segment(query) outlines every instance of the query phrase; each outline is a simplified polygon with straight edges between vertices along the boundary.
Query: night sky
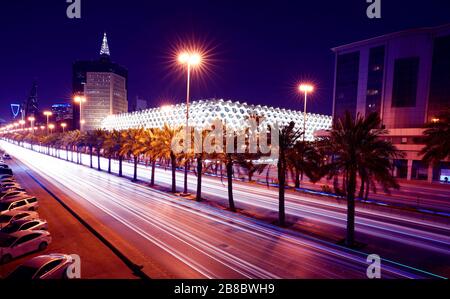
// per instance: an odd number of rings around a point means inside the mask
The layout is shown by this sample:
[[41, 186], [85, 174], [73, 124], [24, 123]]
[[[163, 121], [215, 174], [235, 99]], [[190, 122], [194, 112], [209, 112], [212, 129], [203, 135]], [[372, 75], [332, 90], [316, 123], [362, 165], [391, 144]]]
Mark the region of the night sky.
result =
[[191, 93], [193, 99], [217, 97], [302, 110], [302, 104], [294, 86], [301, 80], [313, 81], [317, 88], [308, 105], [308, 111], [330, 114], [333, 88], [334, 58], [330, 48], [355, 41], [409, 28], [432, 26], [450, 23], [450, 0], [409, 1], [382, 0], [382, 20], [371, 20], [366, 17], [366, 0], [266, 1], [234, 0], [186, 1], [81, 0], [83, 17], [79, 20], [66, 18], [66, 0], [3, 1], [0, 5], [0, 118], [9, 119], [11, 115], [9, 104], [22, 102], [28, 95], [34, 80], [38, 82], [39, 108], [49, 107], [53, 103], [71, 101], [71, 68], [74, 61], [98, 58], [103, 32], [107, 32], [112, 60], [129, 69], [129, 102], [137, 96], [147, 99], [151, 106], [182, 102], [185, 95], [185, 80], [180, 71], [171, 66], [173, 48], [182, 43], [197, 43], [206, 47], [210, 52], [207, 72], [194, 74]]

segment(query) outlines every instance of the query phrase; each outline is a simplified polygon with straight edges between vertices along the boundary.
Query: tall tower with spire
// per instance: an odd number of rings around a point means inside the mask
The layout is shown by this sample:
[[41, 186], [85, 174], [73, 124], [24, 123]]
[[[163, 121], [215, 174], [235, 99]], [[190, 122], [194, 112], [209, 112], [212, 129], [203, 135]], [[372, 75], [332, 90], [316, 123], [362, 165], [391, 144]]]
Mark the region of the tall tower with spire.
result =
[[108, 34], [104, 33], [103, 38], [102, 44], [100, 52], [100, 55], [105, 55], [110, 56], [110, 52], [108, 44], [107, 35]]
[[78, 61], [73, 64], [73, 95], [86, 96], [86, 102], [82, 104], [81, 118], [80, 115], [79, 105], [74, 104], [73, 113], [73, 128], [80, 128], [80, 120], [84, 120], [83, 129], [86, 131], [100, 128], [102, 119], [111, 114], [128, 112], [127, 88], [128, 82], [128, 71], [123, 67], [115, 63], [111, 60], [107, 34], [104, 32], [101, 46], [99, 59], [91, 61]]
[[22, 106], [23, 112], [23, 117], [26, 118], [30, 116], [37, 116], [38, 114], [38, 107], [37, 86], [37, 82], [35, 81], [32, 86], [29, 97], [25, 101]]

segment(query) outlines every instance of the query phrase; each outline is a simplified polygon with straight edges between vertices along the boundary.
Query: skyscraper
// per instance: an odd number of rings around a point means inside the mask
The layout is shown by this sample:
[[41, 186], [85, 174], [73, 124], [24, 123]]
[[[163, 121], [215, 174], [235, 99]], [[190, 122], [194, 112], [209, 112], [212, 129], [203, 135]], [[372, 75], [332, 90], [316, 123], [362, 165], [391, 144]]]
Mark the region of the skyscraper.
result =
[[29, 97], [24, 102], [22, 106], [22, 117], [25, 119], [29, 117], [30, 116], [38, 116], [38, 108], [37, 87], [37, 83], [33, 82]]
[[[86, 97], [86, 102], [82, 104], [81, 119], [84, 119], [83, 131], [92, 130], [100, 127], [102, 119], [109, 115], [119, 113], [128, 112], [127, 88], [128, 80], [128, 71], [123, 67], [111, 61], [110, 52], [106, 32], [103, 37], [100, 53], [100, 59], [92, 61], [78, 61], [73, 64], [73, 95], [81, 95]], [[73, 108], [74, 119], [73, 128], [80, 128], [80, 114], [79, 105], [75, 104]]]

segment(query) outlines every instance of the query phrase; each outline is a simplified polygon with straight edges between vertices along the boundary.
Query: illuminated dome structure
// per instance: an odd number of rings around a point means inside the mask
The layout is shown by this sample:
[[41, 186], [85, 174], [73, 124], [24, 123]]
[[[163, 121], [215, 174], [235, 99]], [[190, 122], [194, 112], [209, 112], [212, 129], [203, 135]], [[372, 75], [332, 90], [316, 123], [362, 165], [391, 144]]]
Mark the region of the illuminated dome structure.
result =
[[[263, 117], [268, 124], [278, 123], [280, 127], [287, 125], [289, 122], [294, 121], [298, 129], [303, 128], [303, 112], [279, 108], [243, 103], [220, 99], [214, 99], [210, 100], [201, 100], [190, 103], [189, 110], [189, 125], [193, 127], [202, 128], [209, 128], [214, 121], [218, 119], [227, 125], [227, 127], [237, 130], [245, 126], [247, 120], [252, 116], [256, 116]], [[185, 126], [186, 104], [175, 104], [177, 105], [164, 106], [135, 112], [111, 115], [102, 120], [101, 125], [103, 129], [110, 130], [122, 130], [130, 128], [161, 128], [166, 124], [172, 127]], [[332, 120], [331, 116], [307, 113], [306, 122], [306, 140], [313, 140], [315, 131], [326, 130], [331, 128]]]

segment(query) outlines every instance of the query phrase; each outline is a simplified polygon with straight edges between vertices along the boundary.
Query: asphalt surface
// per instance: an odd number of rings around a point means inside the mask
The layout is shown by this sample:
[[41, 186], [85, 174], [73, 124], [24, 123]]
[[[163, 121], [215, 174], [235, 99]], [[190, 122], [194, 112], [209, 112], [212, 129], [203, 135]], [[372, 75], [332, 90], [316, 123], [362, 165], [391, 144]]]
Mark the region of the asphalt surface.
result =
[[[146, 187], [112, 175], [34, 152], [2, 142], [2, 146], [11, 154], [18, 158], [34, 173], [39, 176], [52, 192], [65, 194], [68, 202], [79, 211], [83, 212], [87, 219], [119, 248], [144, 268], [151, 277], [206, 278], [366, 278], [367, 254], [349, 250], [334, 244], [252, 218], [222, 210], [203, 203], [199, 203]], [[448, 269], [449, 236], [447, 227], [437, 223], [404, 219], [395, 215], [381, 215], [366, 210], [365, 215], [358, 218], [359, 230], [372, 234], [388, 235], [388, 239], [398, 238], [410, 246], [418, 246], [445, 256], [444, 269]], [[305, 217], [339, 230], [345, 225], [345, 212], [342, 206], [318, 202], [314, 199], [295, 195], [299, 200], [288, 195], [287, 213], [291, 214], [306, 213]], [[251, 187], [244, 185], [235, 187], [236, 200], [238, 204], [244, 203], [270, 210], [277, 208], [277, 202], [273, 197], [274, 191], [255, 186]], [[434, 277], [407, 266], [382, 260], [383, 278]], [[210, 193], [220, 197], [226, 188], [219, 180], [206, 178], [204, 182], [205, 197]], [[157, 177], [161, 183], [169, 179], [171, 173], [158, 170]], [[141, 178], [148, 179], [150, 173], [140, 170]], [[124, 172], [130, 173], [132, 165], [125, 165]], [[106, 168], [106, 160], [104, 160], [101, 167]], [[88, 159], [83, 157], [85, 164]], [[196, 180], [191, 176], [190, 181]]]
[[[33, 179], [30, 176], [26, 171], [26, 167], [21, 163], [15, 160], [8, 160], [7, 163], [12, 169], [17, 182], [31, 195], [35, 196], [39, 199], [40, 207], [38, 211], [41, 218], [47, 220], [52, 238], [52, 242], [45, 251], [32, 253], [16, 259], [5, 265], [0, 265], [0, 277], [5, 277], [18, 266], [31, 258], [39, 255], [53, 253], [76, 254], [80, 256], [81, 262], [81, 275], [83, 279], [120, 279], [118, 278], [131, 279], [136, 278], [128, 267], [107, 247], [90, 232], [56, 200]], [[62, 199], [66, 199], [64, 194], [61, 194]]]

